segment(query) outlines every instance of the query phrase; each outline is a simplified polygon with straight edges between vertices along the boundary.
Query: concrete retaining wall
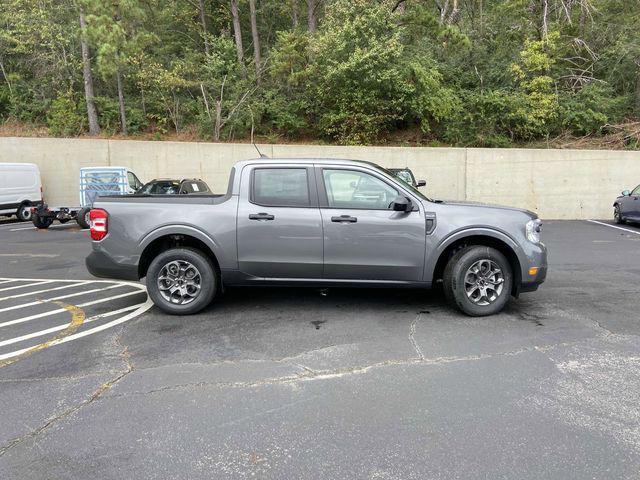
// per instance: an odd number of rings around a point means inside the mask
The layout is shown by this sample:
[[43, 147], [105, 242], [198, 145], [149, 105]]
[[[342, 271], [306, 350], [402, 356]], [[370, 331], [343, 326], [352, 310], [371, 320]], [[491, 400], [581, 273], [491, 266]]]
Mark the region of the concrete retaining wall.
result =
[[[341, 158], [368, 160], [386, 167], [410, 167], [418, 178], [427, 180], [426, 194], [434, 198], [480, 201], [527, 208], [548, 219], [610, 218], [612, 211], [612, 202], [622, 189], [640, 185], [640, 152], [611, 151], [507, 149], [318, 146], [314, 145], [259, 145], [261, 151], [270, 157]], [[247, 144], [230, 144], [73, 139], [25, 138], [3, 137], [0, 141], [0, 162], [21, 162], [36, 163], [41, 171], [46, 200], [51, 204], [78, 205], [78, 169], [83, 166], [117, 165], [130, 167], [143, 182], [160, 177], [196, 177], [204, 179], [214, 191], [223, 192], [226, 188], [230, 168], [237, 160], [258, 157], [254, 147]]]

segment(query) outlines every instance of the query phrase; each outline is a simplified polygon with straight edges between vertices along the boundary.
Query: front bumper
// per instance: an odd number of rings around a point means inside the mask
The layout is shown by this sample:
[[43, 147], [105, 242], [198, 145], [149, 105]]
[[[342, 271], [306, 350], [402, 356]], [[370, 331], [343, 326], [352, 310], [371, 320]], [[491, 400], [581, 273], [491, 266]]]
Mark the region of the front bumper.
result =
[[[548, 269], [547, 256], [547, 247], [542, 243], [540, 243], [527, 253], [528, 265], [526, 265], [522, 272], [522, 279], [518, 293], [529, 292], [535, 291], [546, 279]], [[535, 275], [529, 275], [529, 269], [536, 266], [537, 270]]]
[[86, 267], [89, 272], [96, 277], [114, 279], [138, 281], [138, 270], [136, 265], [125, 265], [117, 263], [109, 256], [103, 252], [98, 250], [93, 250], [87, 257], [85, 261]]

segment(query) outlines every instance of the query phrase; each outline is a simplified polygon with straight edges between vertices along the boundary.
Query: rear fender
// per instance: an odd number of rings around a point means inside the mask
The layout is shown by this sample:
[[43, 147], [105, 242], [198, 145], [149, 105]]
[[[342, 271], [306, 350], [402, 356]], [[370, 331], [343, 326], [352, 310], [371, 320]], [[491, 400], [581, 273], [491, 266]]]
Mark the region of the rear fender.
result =
[[165, 225], [150, 232], [139, 242], [139, 251], [142, 252], [154, 241], [162, 237], [172, 235], [183, 235], [193, 237], [199, 240], [209, 247], [212, 252], [221, 263], [223, 259], [221, 257], [223, 254], [221, 247], [214, 239], [201, 230], [187, 225]]

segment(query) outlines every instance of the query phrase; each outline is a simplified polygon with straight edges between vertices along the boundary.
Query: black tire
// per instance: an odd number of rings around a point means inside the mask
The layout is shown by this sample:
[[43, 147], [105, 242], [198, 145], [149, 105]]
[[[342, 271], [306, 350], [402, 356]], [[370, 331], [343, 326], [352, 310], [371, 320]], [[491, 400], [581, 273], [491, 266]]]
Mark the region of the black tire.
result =
[[621, 214], [620, 210], [620, 206], [617, 204], [615, 205], [614, 206], [614, 220], [616, 224], [622, 224], [626, 223]]
[[[210, 259], [199, 250], [190, 248], [173, 248], [163, 252], [153, 259], [147, 271], [146, 280], [148, 294], [156, 306], [166, 313], [174, 315], [189, 315], [199, 312], [211, 303], [218, 291], [219, 281], [218, 275], [214, 266]], [[183, 304], [173, 303], [164, 297], [158, 285], [158, 280], [163, 269], [168, 264], [175, 261], [188, 262], [196, 268], [200, 275], [200, 291], [189, 303]]]
[[[497, 250], [486, 246], [470, 246], [462, 249], [452, 256], [445, 268], [443, 276], [443, 285], [445, 297], [450, 304], [470, 316], [485, 316], [499, 313], [505, 306], [511, 294], [513, 283], [513, 275], [511, 267], [504, 255]], [[474, 302], [467, 294], [465, 287], [465, 278], [469, 269], [480, 260], [488, 260], [492, 262], [502, 271], [502, 288], [500, 294], [492, 301], [485, 305]]]
[[90, 228], [89, 219], [89, 213], [91, 209], [86, 207], [79, 210], [76, 217], [76, 220], [79, 226], [84, 229], [88, 229]]
[[17, 211], [16, 212], [16, 216], [18, 220], [23, 221], [28, 221], [32, 219], [32, 215], [31, 210], [32, 207], [30, 203], [26, 202], [22, 204], [21, 204]]
[[54, 219], [50, 217], [43, 217], [37, 214], [34, 214], [32, 220], [33, 223], [36, 228], [41, 229], [48, 229], [51, 225], [53, 223]]

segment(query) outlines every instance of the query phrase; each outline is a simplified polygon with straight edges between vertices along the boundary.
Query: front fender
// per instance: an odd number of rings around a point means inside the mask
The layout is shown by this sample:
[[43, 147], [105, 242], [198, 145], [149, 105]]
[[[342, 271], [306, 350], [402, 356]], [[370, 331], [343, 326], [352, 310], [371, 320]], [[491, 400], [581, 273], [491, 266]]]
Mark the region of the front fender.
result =
[[[491, 237], [504, 243], [510, 247], [516, 255], [521, 269], [523, 265], [527, 265], [526, 255], [518, 242], [510, 235], [500, 230], [486, 227], [470, 227], [457, 230], [440, 240], [440, 242], [433, 246], [431, 253], [427, 256], [427, 260], [425, 266], [425, 281], [433, 282], [435, 271], [438, 261], [443, 253], [454, 243], [465, 238], [476, 236], [480, 236]], [[522, 274], [522, 270], [518, 273]]]

